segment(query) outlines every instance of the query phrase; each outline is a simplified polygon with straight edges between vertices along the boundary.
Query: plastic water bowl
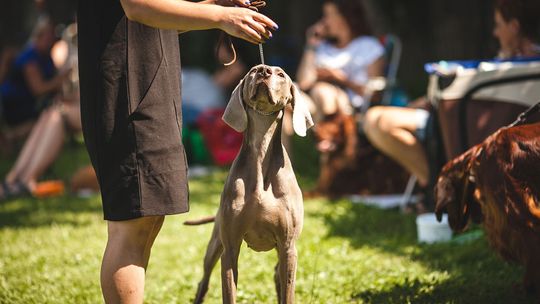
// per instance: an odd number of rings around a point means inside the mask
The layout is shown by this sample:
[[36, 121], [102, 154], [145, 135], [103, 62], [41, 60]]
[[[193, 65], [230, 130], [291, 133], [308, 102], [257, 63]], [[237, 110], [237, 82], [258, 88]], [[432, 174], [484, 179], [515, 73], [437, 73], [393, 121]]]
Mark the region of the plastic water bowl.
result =
[[418, 235], [418, 241], [422, 243], [428, 243], [445, 242], [450, 240], [452, 236], [452, 231], [448, 224], [448, 218], [447, 214], [444, 214], [441, 222], [438, 222], [436, 218], [435, 213], [428, 213], [420, 215], [416, 218], [417, 231]]

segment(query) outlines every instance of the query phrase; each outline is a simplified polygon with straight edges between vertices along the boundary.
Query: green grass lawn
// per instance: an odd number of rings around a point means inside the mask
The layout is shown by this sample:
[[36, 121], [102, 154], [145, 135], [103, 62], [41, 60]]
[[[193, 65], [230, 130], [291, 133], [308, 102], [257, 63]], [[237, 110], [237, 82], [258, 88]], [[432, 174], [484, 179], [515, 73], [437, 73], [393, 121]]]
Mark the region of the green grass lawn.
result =
[[[306, 200], [304, 230], [298, 243], [299, 259], [296, 287], [297, 303], [529, 303], [533, 300], [515, 292], [514, 284], [521, 280], [522, 268], [502, 262], [489, 248], [484, 237], [471, 241], [432, 245], [417, 245], [414, 217], [402, 214], [396, 210], [380, 210], [346, 201]], [[102, 301], [99, 284], [100, 261], [106, 238], [106, 226], [102, 218], [100, 201], [98, 196], [87, 199], [66, 196], [47, 200], [21, 199], [0, 203], [0, 303], [98, 303]], [[145, 303], [189, 303], [194, 295], [198, 281], [202, 275], [202, 261], [212, 225], [188, 227], [182, 225], [182, 221], [212, 214], [216, 211], [226, 171], [219, 170], [209, 176], [190, 181], [191, 210], [188, 214], [168, 217], [154, 247], [147, 275]], [[276, 303], [273, 281], [273, 269], [277, 259], [274, 252], [256, 253], [243, 246], [239, 263], [238, 303]], [[48, 175], [66, 178], [78, 167], [88, 161], [80, 145], [67, 150]], [[306, 169], [298, 171], [301, 184], [307, 187], [313, 183], [313, 158], [297, 157], [296, 165]], [[206, 303], [220, 303], [219, 265], [215, 270]], [[4, 174], [8, 166], [7, 161], [1, 161], [0, 168]], [[299, 172], [309, 172], [306, 176]]]

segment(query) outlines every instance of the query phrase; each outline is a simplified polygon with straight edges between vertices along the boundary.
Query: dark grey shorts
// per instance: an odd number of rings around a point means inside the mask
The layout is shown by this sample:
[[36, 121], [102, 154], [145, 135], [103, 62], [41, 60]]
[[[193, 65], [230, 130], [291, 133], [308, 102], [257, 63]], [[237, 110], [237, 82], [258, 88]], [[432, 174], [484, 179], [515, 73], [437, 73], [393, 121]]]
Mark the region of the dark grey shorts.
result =
[[96, 170], [101, 188], [104, 216], [106, 220], [126, 220], [146, 216], [175, 214], [188, 211], [187, 167], [181, 133], [180, 67], [177, 32], [154, 29], [122, 18], [111, 37], [100, 60], [95, 83], [95, 98], [85, 98], [81, 83], [81, 114], [86, 144], [93, 164]]

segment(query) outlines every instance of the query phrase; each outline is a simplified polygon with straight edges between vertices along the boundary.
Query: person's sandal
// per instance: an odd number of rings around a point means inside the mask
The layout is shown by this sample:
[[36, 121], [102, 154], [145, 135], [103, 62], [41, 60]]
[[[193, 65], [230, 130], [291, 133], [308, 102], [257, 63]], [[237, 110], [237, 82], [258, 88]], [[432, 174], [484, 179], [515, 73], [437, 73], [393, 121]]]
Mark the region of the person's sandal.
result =
[[7, 181], [3, 181], [1, 184], [2, 189], [3, 193], [0, 196], [0, 201], [5, 201], [9, 200], [23, 197], [32, 196], [31, 192], [26, 185], [22, 181], [18, 180], [11, 184], [10, 185]]
[[12, 194], [12, 192], [9, 184], [4, 179], [1, 184], [2, 192], [0, 195], [0, 202], [6, 201], [7, 200], [11, 198]]
[[20, 180], [16, 180], [13, 184], [11, 191], [11, 197], [14, 198], [29, 197], [33, 196], [31, 191], [30, 190], [27, 185]]

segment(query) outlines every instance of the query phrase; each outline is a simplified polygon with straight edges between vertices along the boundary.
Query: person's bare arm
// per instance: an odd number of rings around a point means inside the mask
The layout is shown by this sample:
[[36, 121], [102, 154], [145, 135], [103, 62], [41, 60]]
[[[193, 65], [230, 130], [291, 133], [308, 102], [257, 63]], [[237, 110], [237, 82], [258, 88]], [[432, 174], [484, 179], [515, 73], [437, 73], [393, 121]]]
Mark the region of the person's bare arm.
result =
[[34, 63], [27, 63], [23, 68], [23, 73], [26, 81], [33, 95], [37, 97], [49, 93], [59, 90], [61, 88], [62, 82], [67, 76], [68, 70], [64, 71], [50, 80], [45, 80], [37, 65]]
[[[347, 75], [340, 70], [330, 69], [317, 69], [317, 75], [318, 79], [339, 85], [340, 86], [350, 89], [359, 95], [363, 95], [366, 93], [366, 89], [365, 85], [357, 83], [349, 79], [348, 79]], [[384, 74], [385, 61], [383, 57], [381, 57], [369, 65], [367, 69], [368, 79], [372, 79], [374, 78], [383, 76]]]
[[319, 21], [308, 29], [306, 33], [306, 47], [298, 68], [297, 75], [297, 81], [299, 88], [303, 91], [308, 91], [314, 85], [317, 80], [317, 74], [315, 60], [315, 50], [317, 46], [321, 44], [324, 34], [324, 28], [321, 22]]
[[233, 36], [238, 37], [253, 43], [262, 43], [265, 37], [270, 37], [270, 29], [277, 29], [277, 24], [267, 17], [263, 15], [246, 8], [236, 7], [226, 7], [218, 5], [212, 5], [216, 1], [211, 1], [204, 3], [196, 3], [180, 0], [121, 0], [122, 6], [127, 17], [131, 20], [150, 26], [165, 29], [174, 29], [179, 31], [202, 30], [216, 28], [220, 29]]

